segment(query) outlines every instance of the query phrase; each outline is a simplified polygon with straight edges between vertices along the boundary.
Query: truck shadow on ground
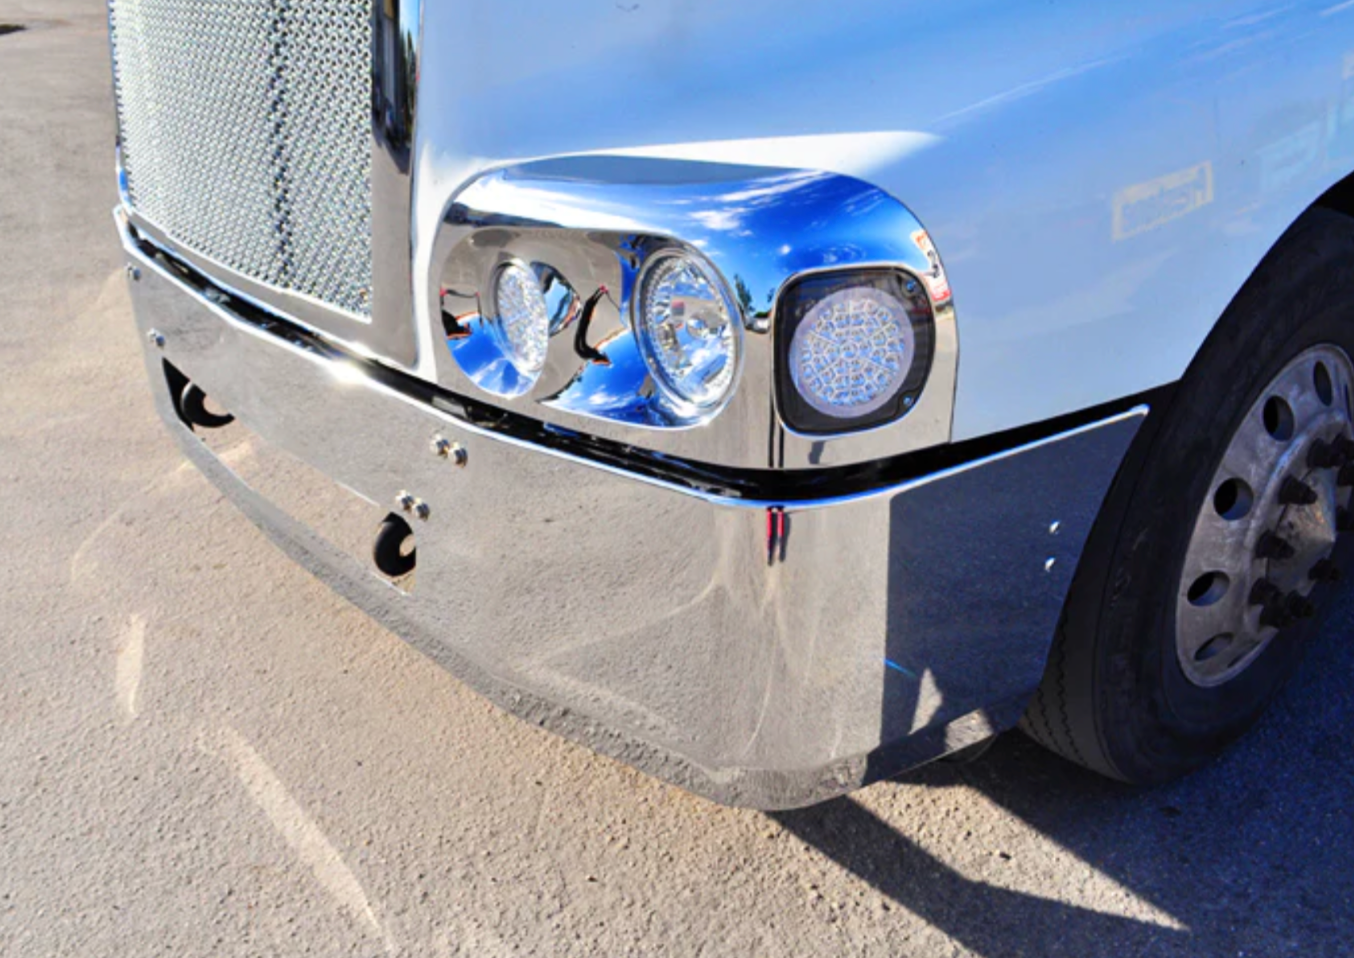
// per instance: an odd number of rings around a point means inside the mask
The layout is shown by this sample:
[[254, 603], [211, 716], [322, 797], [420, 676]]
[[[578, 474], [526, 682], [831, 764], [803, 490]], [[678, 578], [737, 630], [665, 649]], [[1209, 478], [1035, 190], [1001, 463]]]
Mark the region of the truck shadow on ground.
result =
[[1354, 717], [1354, 692], [1346, 677], [1354, 673], [1354, 594], [1346, 588], [1298, 673], [1254, 731], [1216, 762], [1184, 781], [1155, 789], [1135, 789], [1099, 778], [1054, 756], [1014, 731], [1002, 736], [986, 757], [969, 766], [935, 764], [905, 776], [909, 786], [971, 787], [1174, 921], [1179, 926], [1113, 915], [1056, 900], [1060, 889], [1050, 887], [1049, 898], [1012, 891], [966, 877], [940, 861], [850, 797], [773, 817], [786, 829], [902, 906], [980, 955], [1338, 955], [1354, 949], [1354, 834], [1347, 805], [1354, 793], [1354, 760], [1345, 733]]

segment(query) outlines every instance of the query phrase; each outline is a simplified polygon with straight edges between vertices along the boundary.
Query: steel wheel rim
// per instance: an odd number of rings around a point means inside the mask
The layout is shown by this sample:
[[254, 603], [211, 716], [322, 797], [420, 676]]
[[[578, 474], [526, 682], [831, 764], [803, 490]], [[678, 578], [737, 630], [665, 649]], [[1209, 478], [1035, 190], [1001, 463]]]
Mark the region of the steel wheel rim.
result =
[[1198, 512], [1184, 560], [1176, 602], [1176, 651], [1184, 675], [1196, 686], [1216, 688], [1245, 672], [1282, 633], [1315, 611], [1310, 596], [1317, 584], [1339, 576], [1330, 559], [1340, 529], [1351, 524], [1350, 495], [1354, 479], [1354, 365], [1341, 347], [1325, 343], [1302, 352], [1272, 378], [1233, 433]]

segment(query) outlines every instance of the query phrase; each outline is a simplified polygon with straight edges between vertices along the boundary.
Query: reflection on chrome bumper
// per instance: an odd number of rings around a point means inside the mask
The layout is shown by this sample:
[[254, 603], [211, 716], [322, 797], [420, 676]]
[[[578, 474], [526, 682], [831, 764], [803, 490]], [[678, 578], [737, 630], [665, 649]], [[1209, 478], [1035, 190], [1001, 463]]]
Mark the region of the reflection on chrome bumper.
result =
[[[1014, 723], [1040, 678], [1065, 591], [1100, 501], [1141, 419], [1142, 409], [981, 462], [855, 497], [780, 505], [708, 497], [473, 427], [429, 404], [262, 330], [198, 294], [128, 242], [140, 279], [132, 284], [138, 324], [163, 336], [162, 343], [143, 335], [159, 410], [191, 459], [285, 550], [345, 596], [505, 708], [695, 792], [725, 803], [774, 808], [813, 803], [974, 742]], [[162, 359], [171, 362], [260, 436], [386, 509], [405, 489], [430, 506], [430, 518], [419, 524], [417, 586], [407, 595], [252, 491], [182, 423], [163, 384]], [[429, 451], [435, 435], [459, 443], [468, 456], [463, 469]]]

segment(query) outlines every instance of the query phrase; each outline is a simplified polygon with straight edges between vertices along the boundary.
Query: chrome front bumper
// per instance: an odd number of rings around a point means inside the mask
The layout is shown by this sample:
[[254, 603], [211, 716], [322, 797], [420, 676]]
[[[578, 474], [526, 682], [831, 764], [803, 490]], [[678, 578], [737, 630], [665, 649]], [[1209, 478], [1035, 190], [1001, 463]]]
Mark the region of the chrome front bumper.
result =
[[[866, 494], [804, 502], [771, 502], [724, 498], [669, 484], [471, 425], [428, 402], [426, 394], [363, 375], [364, 362], [306, 348], [218, 304], [140, 248], [123, 225], [124, 246], [139, 278], [130, 283], [158, 409], [190, 459], [286, 551], [343, 595], [506, 709], [699, 794], [730, 804], [780, 809], [819, 801], [980, 740], [1013, 724], [1038, 683], [1064, 596], [1097, 509], [1145, 410], [1140, 408], [1092, 425]], [[405, 489], [430, 505], [430, 519], [418, 525], [417, 585], [408, 595], [378, 576], [368, 560], [340, 551], [252, 490], [179, 419], [164, 378], [163, 360], [173, 364], [259, 436], [385, 508]], [[429, 453], [430, 440], [440, 435], [460, 444], [468, 455], [463, 469]], [[784, 531], [768, 549], [768, 528]]]

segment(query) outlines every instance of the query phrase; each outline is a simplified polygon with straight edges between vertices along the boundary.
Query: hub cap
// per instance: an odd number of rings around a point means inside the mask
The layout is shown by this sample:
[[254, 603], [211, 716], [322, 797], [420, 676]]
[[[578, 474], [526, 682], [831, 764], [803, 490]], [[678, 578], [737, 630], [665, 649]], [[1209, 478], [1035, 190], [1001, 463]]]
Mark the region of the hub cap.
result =
[[1301, 353], [1268, 384], [1232, 436], [1195, 523], [1183, 566], [1176, 607], [1176, 641], [1178, 660], [1188, 680], [1199, 686], [1219, 686], [1243, 672], [1281, 632], [1315, 612], [1310, 595], [1316, 584], [1339, 576], [1330, 559], [1338, 532], [1354, 523], [1347, 509], [1354, 480], [1354, 411], [1351, 407], [1354, 366], [1342, 348], [1324, 344]]

